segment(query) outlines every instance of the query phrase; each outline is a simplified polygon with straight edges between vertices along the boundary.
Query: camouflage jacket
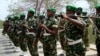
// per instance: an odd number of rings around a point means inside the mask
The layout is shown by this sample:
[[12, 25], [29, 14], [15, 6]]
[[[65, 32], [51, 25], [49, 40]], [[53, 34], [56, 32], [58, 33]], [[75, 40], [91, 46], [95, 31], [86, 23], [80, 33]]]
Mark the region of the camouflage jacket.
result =
[[[76, 25], [74, 25], [70, 22], [68, 22], [65, 27], [65, 29], [66, 39], [70, 39], [75, 40], [81, 39], [84, 35], [84, 30], [79, 29]], [[86, 25], [84, 21], [82, 19], [81, 22], [85, 25]], [[79, 20], [80, 22], [80, 19], [76, 19]]]
[[[44, 21], [44, 25], [46, 25], [51, 31], [53, 26], [54, 27], [58, 28], [58, 23], [56, 19], [52, 17], [48, 19], [46, 19], [45, 23]], [[46, 33], [48, 33], [47, 30]]]

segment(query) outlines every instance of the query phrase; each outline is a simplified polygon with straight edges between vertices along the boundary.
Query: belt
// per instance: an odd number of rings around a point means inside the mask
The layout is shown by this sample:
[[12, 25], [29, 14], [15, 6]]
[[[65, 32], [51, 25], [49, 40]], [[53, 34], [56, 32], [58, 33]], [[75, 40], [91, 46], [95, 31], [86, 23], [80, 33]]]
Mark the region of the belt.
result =
[[30, 34], [36, 36], [36, 34], [32, 32], [28, 32], [25, 34], [30, 35]]
[[44, 33], [43, 36], [50, 36], [52, 35], [48, 33]]
[[72, 39], [67, 39], [68, 41], [68, 45], [74, 45], [80, 43], [82, 43], [82, 39], [82, 38], [75, 41], [71, 40]]

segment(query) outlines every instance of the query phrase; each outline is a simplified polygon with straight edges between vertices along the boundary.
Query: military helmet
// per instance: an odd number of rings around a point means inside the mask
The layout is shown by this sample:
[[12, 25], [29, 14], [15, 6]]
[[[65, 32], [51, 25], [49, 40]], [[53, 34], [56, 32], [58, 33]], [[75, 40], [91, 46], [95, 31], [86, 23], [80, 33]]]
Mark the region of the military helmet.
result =
[[19, 20], [19, 16], [17, 15], [15, 15], [14, 18], [14, 20]]
[[35, 9], [34, 8], [31, 8], [27, 11], [30, 13], [34, 14], [35, 13]]
[[24, 17], [25, 17], [25, 13], [21, 13], [20, 16], [21, 18], [21, 16]]
[[95, 6], [96, 9], [100, 9], [100, 4], [99, 4]]
[[7, 18], [9, 20], [11, 20], [11, 15], [8, 15]]
[[45, 15], [41, 14], [40, 13], [39, 18], [45, 18]]
[[55, 8], [50, 8], [46, 10], [48, 11], [46, 12], [54, 12], [55, 14], [56, 10]]
[[67, 10], [76, 11], [77, 9], [75, 6], [71, 5], [67, 5], [66, 8]]

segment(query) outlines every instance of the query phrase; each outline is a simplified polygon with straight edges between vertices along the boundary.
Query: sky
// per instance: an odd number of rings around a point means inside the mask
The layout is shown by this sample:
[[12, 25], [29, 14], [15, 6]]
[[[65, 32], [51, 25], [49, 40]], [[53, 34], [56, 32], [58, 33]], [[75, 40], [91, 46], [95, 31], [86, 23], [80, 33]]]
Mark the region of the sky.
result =
[[0, 20], [5, 20], [5, 18], [8, 14], [9, 15], [8, 7], [11, 3], [12, 1], [15, 2], [18, 0], [0, 0]]
[[[0, 8], [1, 8], [0, 11], [0, 20], [5, 20], [5, 18], [9, 13], [8, 9], [8, 5], [10, 5], [12, 1], [15, 2], [18, 0], [0, 0], [0, 5], [1, 3]], [[89, 8], [88, 2], [85, 0], [80, 0], [82, 1], [78, 0], [76, 0], [73, 2], [77, 7], [81, 7], [86, 9], [84, 10], [88, 10]], [[77, 1], [77, 2], [76, 3], [76, 1]]]
[[0, 20], [4, 20], [5, 16], [6, 16], [10, 13], [6, 10], [8, 10], [8, 5], [11, 3], [6, 0], [0, 0], [0, 5], [1, 3], [0, 8], [1, 8], [0, 11]]

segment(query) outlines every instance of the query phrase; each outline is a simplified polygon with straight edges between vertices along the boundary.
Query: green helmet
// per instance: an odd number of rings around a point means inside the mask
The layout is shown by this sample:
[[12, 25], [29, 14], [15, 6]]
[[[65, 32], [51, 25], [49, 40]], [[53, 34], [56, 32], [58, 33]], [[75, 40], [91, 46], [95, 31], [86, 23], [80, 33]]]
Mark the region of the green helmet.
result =
[[46, 10], [48, 11], [47, 12], [51, 11], [49, 12], [54, 12], [55, 14], [56, 10], [55, 8], [50, 8]]
[[8, 15], [7, 18], [9, 21], [11, 19], [11, 15]]
[[26, 16], [24, 15], [26, 14], [22, 13], [20, 14], [20, 18], [21, 16], [24, 17]]
[[35, 13], [35, 9], [31, 8], [27, 11], [30, 13], [34, 14]]
[[41, 14], [40, 13], [39, 18], [45, 18], [45, 15]]
[[99, 4], [95, 6], [96, 9], [100, 9], [100, 4]]
[[76, 11], [77, 9], [75, 6], [71, 5], [67, 5], [66, 8], [67, 10]]
[[19, 20], [19, 16], [17, 15], [15, 15], [14, 18], [14, 20]]

